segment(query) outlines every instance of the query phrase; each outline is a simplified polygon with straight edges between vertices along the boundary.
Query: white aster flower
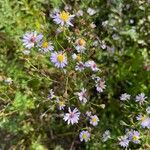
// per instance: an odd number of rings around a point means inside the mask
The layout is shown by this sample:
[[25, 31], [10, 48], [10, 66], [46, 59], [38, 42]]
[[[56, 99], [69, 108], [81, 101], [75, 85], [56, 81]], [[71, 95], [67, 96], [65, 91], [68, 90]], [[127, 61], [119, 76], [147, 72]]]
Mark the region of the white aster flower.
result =
[[96, 39], [93, 43], [93, 46], [96, 47], [99, 45], [98, 41]]
[[79, 61], [75, 67], [75, 70], [78, 71], [82, 71], [86, 68], [85, 67], [84, 63], [80, 61], [80, 63]]
[[90, 133], [87, 131], [81, 131], [79, 136], [81, 143], [83, 141], [88, 142], [90, 139]]
[[68, 125], [70, 124], [74, 125], [72, 124], [78, 123], [79, 118], [80, 114], [80, 113], [76, 107], [72, 112], [69, 106], [68, 110], [68, 113], [65, 114], [63, 119], [65, 120], [63, 121], [67, 121]]
[[88, 8], [87, 11], [87, 13], [91, 16], [97, 13], [96, 12], [94, 9], [90, 8]]
[[76, 14], [76, 16], [81, 17], [79, 16], [83, 16], [83, 10], [78, 10]]
[[92, 29], [96, 28], [96, 25], [92, 22], [90, 25], [90, 26]]
[[63, 100], [59, 100], [59, 99], [56, 101], [59, 107], [59, 110], [64, 110], [65, 105], [65, 101]]
[[90, 116], [90, 123], [91, 125], [96, 126], [98, 125], [99, 119], [96, 115], [92, 115], [94, 116]]
[[130, 100], [131, 95], [130, 95], [126, 93], [125, 93], [121, 95], [120, 98], [121, 101], [125, 101]]
[[99, 78], [97, 78], [96, 85], [96, 90], [99, 92], [104, 92], [102, 91], [106, 88], [105, 81], [103, 79]]
[[92, 60], [90, 60], [86, 62], [85, 61], [85, 65], [86, 67], [90, 67], [92, 71], [96, 72], [97, 71], [99, 70], [96, 63]]
[[90, 117], [92, 113], [90, 112], [92, 111], [86, 111], [86, 116], [89, 117]]
[[84, 52], [86, 48], [85, 49], [86, 44], [85, 40], [81, 38], [80, 38], [76, 40], [75, 45], [76, 43], [75, 49], [76, 49], [78, 53], [84, 53]]
[[21, 52], [25, 55], [29, 55], [30, 54], [30, 50], [24, 50]]
[[43, 36], [42, 34], [38, 34], [35, 30], [34, 32], [28, 32], [24, 34], [22, 41], [23, 41], [23, 45], [27, 48], [30, 49], [36, 45], [34, 44], [37, 44], [42, 40]]
[[73, 26], [73, 23], [72, 25], [71, 21], [74, 17], [76, 15], [70, 15], [69, 12], [63, 11], [59, 13], [57, 13], [57, 14], [53, 16], [53, 19], [56, 24], [60, 24], [62, 26], [66, 25], [67, 26]]
[[54, 49], [54, 46], [53, 46], [51, 41], [47, 42], [48, 41], [44, 41], [40, 43], [40, 47], [39, 51], [43, 52], [44, 53], [51, 51], [55, 50]]
[[3, 81], [8, 84], [12, 84], [13, 80], [11, 78], [7, 78]]
[[67, 64], [67, 58], [64, 53], [60, 52], [55, 52], [51, 54], [51, 58], [50, 59], [52, 63], [54, 63], [57, 68], [64, 68]]
[[105, 142], [112, 137], [110, 137], [110, 132], [111, 131], [107, 130], [103, 133], [102, 137], [102, 141]]
[[83, 88], [82, 88], [81, 92], [77, 92], [78, 97], [81, 102], [86, 103], [87, 101], [87, 90]]
[[134, 101], [139, 102], [139, 104], [143, 104], [147, 98], [144, 93], [142, 93], [136, 96], [136, 100]]
[[72, 54], [72, 59], [75, 60], [77, 59], [77, 55], [75, 54], [76, 53]]
[[150, 114], [150, 106], [146, 108], [146, 112], [149, 114]]

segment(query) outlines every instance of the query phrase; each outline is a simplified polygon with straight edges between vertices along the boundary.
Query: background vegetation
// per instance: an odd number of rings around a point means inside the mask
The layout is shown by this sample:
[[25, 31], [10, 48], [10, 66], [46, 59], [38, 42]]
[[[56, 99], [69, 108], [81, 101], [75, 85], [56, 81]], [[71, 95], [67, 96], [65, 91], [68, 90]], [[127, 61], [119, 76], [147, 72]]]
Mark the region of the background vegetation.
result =
[[[70, 149], [71, 145], [74, 144], [73, 149], [103, 150], [108, 149], [113, 150], [120, 149], [117, 142], [117, 137], [124, 134], [125, 128], [133, 127], [139, 129], [143, 134], [143, 139], [141, 145], [131, 145], [131, 149], [150, 149], [150, 142], [149, 129], [143, 130], [135, 124], [132, 117], [141, 112], [145, 112], [145, 107], [140, 107], [132, 100], [129, 104], [124, 104], [120, 102], [119, 98], [122, 93], [130, 93], [134, 99], [137, 94], [144, 92], [150, 98], [150, 61], [149, 57], [150, 41], [150, 2], [147, 0], [76, 0], [18, 0], [1, 0], [0, 3], [0, 89], [0, 148], [14, 150], [19, 149], [44, 150], [49, 149], [62, 150]], [[89, 143], [81, 143], [78, 138], [78, 133], [76, 133], [76, 126], [68, 126], [57, 116], [58, 112], [54, 103], [47, 99], [49, 89], [54, 87], [57, 94], [64, 96], [64, 90], [66, 77], [58, 70], [53, 68], [49, 61], [49, 56], [44, 57], [41, 53], [34, 52], [30, 55], [25, 55], [21, 52], [25, 49], [22, 45], [21, 38], [26, 31], [35, 31], [42, 32], [45, 36], [55, 40], [55, 32], [58, 26], [54, 24], [50, 15], [55, 7], [63, 10], [66, 4], [72, 6], [72, 14], [79, 10], [83, 10], [84, 14], [81, 18], [77, 18], [74, 23], [74, 27], [67, 32], [68, 36], [86, 35], [86, 39], [90, 46], [93, 39], [99, 41], [104, 41], [107, 48], [103, 49], [101, 44], [97, 47], [89, 46], [91, 58], [98, 64], [102, 71], [102, 75], [105, 76], [107, 87], [104, 93], [96, 97], [93, 103], [98, 99], [97, 105], [101, 106], [105, 104], [105, 108], [99, 107], [94, 107], [100, 116], [100, 123], [98, 127], [94, 129], [94, 134]], [[112, 139], [105, 143], [101, 142], [101, 134], [108, 129], [111, 131]], [[57, 48], [61, 48], [59, 43], [66, 49], [70, 47], [66, 45], [66, 37], [60, 35], [55, 43]], [[89, 16], [86, 10], [90, 7], [98, 11], [94, 16]], [[91, 29], [89, 25], [93, 22], [97, 25], [95, 29]], [[12, 83], [5, 82], [8, 78], [12, 78]], [[59, 81], [58, 84], [52, 81], [55, 80]], [[82, 77], [79, 80], [79, 84], [81, 83]], [[67, 87], [72, 86], [71, 82]], [[71, 75], [69, 78], [73, 78]]]

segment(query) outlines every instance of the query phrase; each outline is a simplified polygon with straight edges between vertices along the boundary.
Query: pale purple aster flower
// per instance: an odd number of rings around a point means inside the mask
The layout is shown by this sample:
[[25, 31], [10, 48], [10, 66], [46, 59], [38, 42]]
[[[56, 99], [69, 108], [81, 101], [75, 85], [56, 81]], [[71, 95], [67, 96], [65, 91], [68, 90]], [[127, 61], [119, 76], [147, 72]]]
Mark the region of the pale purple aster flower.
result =
[[134, 101], [139, 102], [139, 104], [143, 104], [147, 98], [144, 93], [140, 93], [142, 94], [138, 94], [136, 97], [136, 100]]
[[76, 94], [77, 94], [80, 101], [84, 103], [88, 102], [87, 101], [87, 96], [88, 98], [87, 94], [87, 90], [83, 88], [82, 87], [81, 92], [77, 92]]
[[127, 148], [129, 144], [129, 141], [128, 136], [124, 135], [126, 136], [121, 136], [119, 139], [118, 137], [119, 141], [119, 145], [124, 148]]
[[99, 78], [97, 78], [96, 85], [96, 89], [99, 93], [102, 92], [104, 92], [102, 91], [106, 88], [105, 81], [103, 79]]
[[146, 108], [146, 112], [149, 114], [150, 114], [150, 106]]
[[86, 116], [89, 117], [90, 117], [92, 113], [90, 112], [92, 111], [86, 111]]
[[85, 66], [88, 67], [90, 67], [92, 71], [94, 71], [95, 72], [99, 70], [96, 63], [94, 61], [90, 60], [86, 62], [85, 61]]
[[112, 137], [110, 137], [110, 132], [111, 131], [107, 130], [103, 133], [102, 137], [102, 141], [105, 142]]
[[75, 42], [75, 46], [76, 44], [75, 49], [76, 49], [78, 53], [84, 53], [86, 48], [85, 49], [86, 43], [86, 41], [82, 38], [78, 38]]
[[65, 105], [65, 101], [57, 99], [59, 100], [55, 101], [57, 102], [59, 109], [60, 110], [64, 110]]
[[88, 8], [87, 11], [87, 13], [91, 16], [97, 13], [96, 12], [94, 9], [90, 8]]
[[88, 142], [90, 139], [90, 133], [87, 131], [81, 131], [79, 136], [81, 143], [83, 141]]
[[134, 130], [134, 131], [130, 133], [129, 138], [129, 140], [136, 144], [139, 144], [140, 142], [139, 138], [140, 140], [140, 133], [139, 132]]
[[90, 116], [90, 124], [94, 126], [97, 126], [99, 121], [99, 117], [98, 119], [97, 115], [92, 115], [94, 116]]
[[55, 96], [52, 88], [51, 90], [50, 88], [49, 92], [48, 99], [53, 99]]
[[78, 123], [79, 118], [80, 114], [80, 113], [76, 107], [72, 112], [69, 106], [68, 110], [68, 113], [65, 114], [63, 119], [65, 120], [63, 121], [67, 121], [68, 125], [70, 124], [74, 125], [72, 124]]
[[145, 116], [139, 115], [135, 118], [139, 121], [141, 121], [141, 126], [144, 128], [150, 128], [150, 118], [144, 115]]
[[84, 63], [80, 61], [79, 63], [78, 61], [76, 67], [75, 65], [75, 70], [78, 71], [83, 71], [85, 68], [85, 64]]
[[23, 44], [26, 48], [30, 49], [36, 45], [34, 44], [37, 44], [42, 40], [43, 36], [42, 34], [38, 34], [35, 30], [34, 32], [26, 32], [23, 37], [22, 42], [23, 40]]
[[72, 25], [71, 21], [74, 17], [76, 15], [71, 15], [67, 12], [65, 11], [61, 11], [63, 12], [58, 13], [52, 17], [54, 21], [56, 24], [60, 24], [62, 26], [66, 25], [67, 26], [73, 26], [73, 23]]
[[52, 63], [54, 63], [57, 68], [64, 68], [67, 64], [67, 58], [64, 53], [60, 52], [54, 52], [51, 54], [51, 58], [50, 59]]
[[131, 97], [129, 94], [125, 93], [121, 95], [120, 98], [121, 101], [125, 101], [130, 100], [130, 96]]
[[48, 41], [43, 41], [39, 44], [40, 47], [39, 51], [43, 52], [44, 53], [51, 51], [55, 50], [54, 49], [54, 46], [53, 46], [51, 41], [47, 42]]

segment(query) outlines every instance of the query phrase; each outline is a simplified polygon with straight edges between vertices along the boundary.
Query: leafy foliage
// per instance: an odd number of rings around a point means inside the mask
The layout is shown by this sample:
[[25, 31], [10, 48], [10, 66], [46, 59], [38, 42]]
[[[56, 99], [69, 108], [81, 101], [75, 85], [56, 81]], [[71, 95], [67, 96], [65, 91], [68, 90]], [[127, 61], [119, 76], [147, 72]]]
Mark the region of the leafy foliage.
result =
[[[129, 149], [140, 149], [144, 150], [150, 148], [149, 128], [147, 129], [142, 128], [140, 123], [136, 119], [137, 115], [142, 114], [146, 114], [146, 109], [150, 104], [149, 98], [150, 96], [150, 61], [149, 57], [150, 53], [149, 49], [150, 42], [149, 38], [150, 34], [150, 4], [149, 0], [93, 0], [77, 0], [73, 1], [67, 0], [12, 0], [4, 0], [0, 2], [0, 85], [0, 129], [1, 133], [0, 138], [0, 149], [21, 149], [42, 150], [53, 149], [58, 150], [69, 149], [71, 150], [76, 149], [80, 150], [85, 149], [89, 150], [110, 149], [118, 150], [122, 148], [119, 144], [118, 137], [124, 135], [127, 129], [132, 129], [140, 132], [140, 144], [129, 143]], [[65, 70], [54, 67], [50, 60], [50, 53], [42, 53], [35, 47], [31, 50], [29, 56], [24, 53], [25, 48], [22, 43], [22, 38], [26, 31], [36, 31], [44, 35], [45, 40], [52, 40], [55, 51], [63, 50], [68, 58], [68, 65]], [[86, 42], [86, 53], [80, 55], [82, 61], [94, 60], [100, 70], [96, 75], [102, 78], [106, 81], [106, 88], [102, 94], [97, 92], [92, 77], [93, 74], [88, 67], [84, 72], [79, 72], [74, 69], [77, 62], [73, 61], [72, 55], [75, 51], [75, 40], [82, 37]], [[90, 126], [87, 118], [83, 115], [78, 125], [73, 126], [69, 125], [61, 118], [68, 111], [65, 106], [64, 111], [59, 111], [58, 104], [55, 100], [49, 98], [49, 90], [54, 89], [55, 99], [63, 100], [68, 107], [78, 107], [82, 114], [89, 110], [93, 113], [98, 115], [100, 121], [98, 125], [94, 128]], [[54, 23], [53, 18], [54, 12], [56, 8], [62, 11], [64, 9], [72, 14], [76, 14], [75, 19], [72, 21], [74, 26], [65, 28]], [[75, 93], [84, 87], [88, 90], [89, 101], [84, 105], [80, 103]], [[79, 133], [83, 130], [88, 130], [91, 134], [90, 140], [86, 143], [80, 142]], [[145, 93], [147, 97], [146, 101], [144, 105], [139, 105], [135, 100], [136, 96], [141, 93]], [[105, 142], [102, 141], [102, 137], [105, 130], [110, 130], [112, 137]], [[122, 102], [119, 97], [124, 93], [128, 93], [132, 96], [129, 101]], [[93, 8], [97, 12], [93, 15], [89, 15], [88, 8]], [[83, 15], [77, 16], [79, 10], [83, 10]]]

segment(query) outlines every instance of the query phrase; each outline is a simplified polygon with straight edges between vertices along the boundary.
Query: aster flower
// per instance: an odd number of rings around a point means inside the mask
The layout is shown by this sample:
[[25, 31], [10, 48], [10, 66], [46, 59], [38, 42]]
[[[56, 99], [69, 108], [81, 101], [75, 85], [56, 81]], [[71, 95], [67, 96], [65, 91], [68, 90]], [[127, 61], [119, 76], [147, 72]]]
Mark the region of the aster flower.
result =
[[27, 48], [30, 49], [36, 45], [34, 44], [37, 44], [42, 40], [43, 36], [42, 34], [38, 34], [35, 30], [34, 32], [28, 32], [24, 34], [22, 41], [23, 41], [23, 45]]
[[146, 112], [149, 114], [150, 114], [150, 106], [146, 108]]
[[92, 113], [90, 112], [92, 111], [86, 111], [86, 116], [89, 117], [90, 117]]
[[13, 80], [11, 78], [7, 78], [3, 81], [8, 84], [12, 84]]
[[60, 24], [62, 26], [66, 25], [67, 26], [73, 26], [73, 23], [72, 25], [71, 21], [74, 17], [76, 15], [70, 15], [69, 12], [63, 11], [59, 13], [58, 13], [52, 17], [54, 21], [56, 24]]
[[52, 63], [54, 63], [57, 68], [64, 68], [67, 64], [67, 58], [64, 53], [60, 52], [55, 52], [51, 54], [51, 58], [50, 59]]
[[96, 28], [96, 25], [92, 22], [90, 25], [90, 26], [92, 29]]
[[76, 49], [78, 53], [84, 53], [84, 52], [86, 48], [85, 49], [86, 44], [85, 40], [81, 38], [80, 38], [76, 40], [75, 45], [76, 43], [75, 49]]
[[144, 115], [145, 116], [139, 115], [135, 118], [139, 121], [141, 121], [141, 125], [143, 128], [147, 128], [145, 127], [150, 128], [150, 118]]
[[139, 104], [143, 104], [147, 98], [144, 93], [142, 93], [136, 96], [136, 100], [134, 101], [139, 102]]
[[118, 137], [119, 141], [119, 145], [124, 148], [127, 148], [129, 144], [129, 141], [128, 136], [124, 135], [126, 136], [121, 136], [119, 139]]
[[82, 87], [81, 92], [77, 92], [78, 97], [81, 102], [86, 103], [87, 101], [87, 90], [83, 88]]
[[72, 56], [73, 61], [74, 60], [81, 61], [81, 59], [80, 55], [78, 55], [74, 53]]
[[112, 137], [110, 137], [110, 132], [111, 131], [107, 130], [103, 133], [102, 137], [102, 141], [105, 142]]
[[102, 92], [104, 92], [102, 91], [106, 88], [105, 81], [103, 79], [99, 78], [97, 78], [96, 85], [96, 89], [99, 93]]
[[59, 110], [64, 110], [65, 105], [65, 101], [57, 99], [59, 100], [56, 101], [59, 107]]
[[68, 110], [68, 113], [65, 114], [63, 119], [65, 120], [63, 121], [67, 121], [68, 125], [70, 124], [74, 125], [72, 124], [78, 123], [79, 118], [80, 114], [80, 113], [76, 107], [72, 112], [69, 106]]
[[83, 16], [83, 10], [78, 10], [76, 14], [76, 16], [81, 17], [79, 16]]
[[130, 96], [131, 97], [129, 94], [125, 93], [121, 95], [120, 98], [121, 101], [125, 101], [130, 100]]
[[90, 124], [94, 125], [92, 126], [97, 126], [99, 121], [99, 118], [95, 115], [94, 115], [90, 117]]
[[21, 52], [25, 55], [29, 55], [30, 54], [30, 50], [24, 50]]
[[39, 48], [40, 51], [45, 53], [51, 51], [55, 50], [54, 49], [54, 45], [53, 47], [52, 42], [48, 41], [50, 42], [44, 41], [40, 43], [40, 50]]
[[134, 131], [131, 132], [129, 136], [129, 140], [136, 144], [139, 144], [140, 142], [139, 138], [140, 140], [140, 133], [139, 132], [134, 130]]
[[87, 11], [87, 13], [91, 16], [95, 14], [96, 12], [94, 9], [90, 8], [88, 8]]
[[79, 136], [81, 143], [83, 141], [88, 142], [90, 139], [90, 133], [87, 131], [81, 131]]
[[78, 71], [83, 71], [85, 68], [85, 64], [84, 63], [80, 61], [80, 63], [79, 61], [75, 67], [75, 70]]
[[52, 88], [51, 90], [50, 88], [49, 92], [48, 99], [53, 99], [55, 96]]
[[96, 63], [94, 61], [88, 60], [90, 61], [85, 62], [85, 66], [88, 67], [90, 67], [92, 71], [96, 72], [97, 71], [99, 70], [97, 67]]

